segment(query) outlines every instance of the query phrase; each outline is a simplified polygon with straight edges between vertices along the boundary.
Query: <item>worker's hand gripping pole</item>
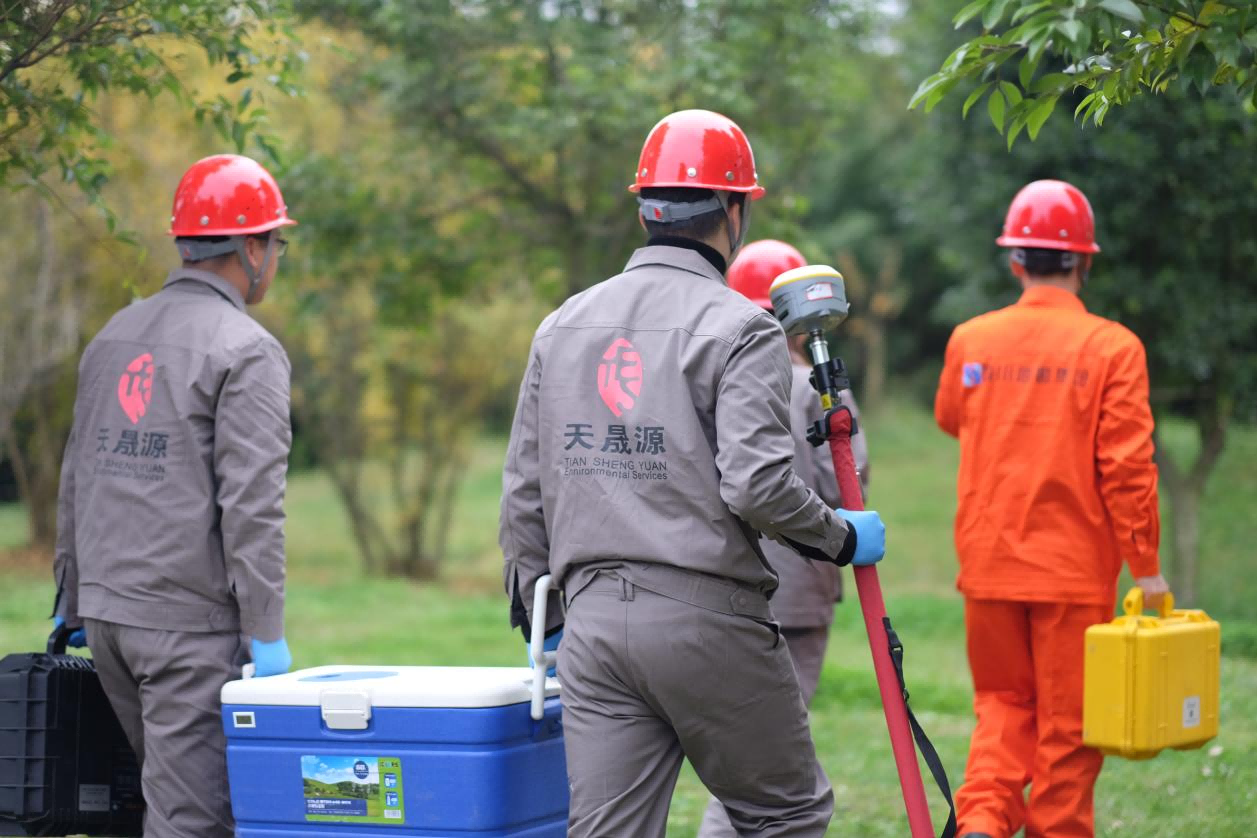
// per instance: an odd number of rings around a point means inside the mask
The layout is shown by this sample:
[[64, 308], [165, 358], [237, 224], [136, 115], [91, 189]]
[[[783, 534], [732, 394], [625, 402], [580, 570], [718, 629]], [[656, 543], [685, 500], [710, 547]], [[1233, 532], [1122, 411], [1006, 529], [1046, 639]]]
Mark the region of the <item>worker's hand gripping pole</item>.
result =
[[557, 662], [557, 652], [546, 652], [544, 647], [547, 617], [548, 594], [552, 586], [552, 577], [547, 573], [537, 580], [534, 592], [534, 604], [531, 627], [530, 652], [533, 663], [533, 677], [531, 703], [531, 717], [538, 721], [543, 719], [546, 694], [547, 670]]
[[[845, 370], [840, 360], [830, 358], [825, 333], [845, 320], [848, 310], [842, 276], [829, 266], [806, 266], [782, 274], [772, 283], [771, 294], [774, 312], [789, 335], [808, 335], [807, 347], [814, 366], [812, 380], [821, 397], [826, 417], [808, 435], [814, 446], [828, 441], [844, 509], [863, 510], [863, 495], [850, 442], [855, 429], [852, 412], [840, 403], [839, 393], [848, 387]], [[888, 619], [876, 566], [854, 567], [854, 574], [874, 664], [875, 672], [901, 786], [912, 838], [931, 838], [935, 835], [913, 738], [919, 738], [936, 781], [951, 804], [946, 776], [928, 740], [910, 715], [900, 664], [891, 654], [901, 657], [902, 649]], [[955, 834], [954, 809], [942, 834], [947, 838]]]

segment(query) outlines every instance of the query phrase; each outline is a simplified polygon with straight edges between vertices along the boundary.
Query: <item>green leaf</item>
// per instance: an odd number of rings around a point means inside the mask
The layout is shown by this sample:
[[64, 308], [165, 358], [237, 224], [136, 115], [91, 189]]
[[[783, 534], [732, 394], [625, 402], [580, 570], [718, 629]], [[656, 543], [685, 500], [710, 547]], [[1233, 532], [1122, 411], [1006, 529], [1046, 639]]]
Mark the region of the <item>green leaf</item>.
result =
[[994, 28], [1001, 20], [1011, 0], [993, 0], [984, 13], [982, 17], [982, 22], [985, 29], [990, 30]]
[[976, 102], [991, 88], [993, 82], [988, 82], [978, 86], [969, 96], [964, 103], [962, 110], [962, 118], [967, 118], [968, 113]]
[[979, 14], [992, 0], [976, 0], [962, 9], [953, 19], [955, 28], [959, 28]]
[[1029, 89], [1037, 69], [1039, 62], [1038, 58], [1031, 59], [1028, 52], [1022, 59], [1019, 65], [1018, 74], [1018, 79], [1023, 89]]
[[1137, 23], [1142, 23], [1144, 19], [1143, 12], [1132, 0], [1101, 0], [1099, 4], [1100, 7], [1119, 17]]
[[1018, 118], [1013, 121], [1007, 136], [1007, 147], [1010, 152], [1012, 148], [1017, 137], [1024, 128], [1026, 124], [1024, 119]]
[[1000, 91], [996, 90], [991, 95], [988, 100], [988, 112], [992, 122], [999, 132], [1003, 134], [1004, 130], [1005, 100]]
[[1072, 88], [1075, 84], [1074, 78], [1068, 74], [1062, 73], [1051, 73], [1043, 76], [1038, 79], [1030, 86], [1029, 91], [1036, 94], [1054, 92], [1068, 87]]
[[909, 102], [908, 109], [914, 109], [920, 104], [925, 101], [939, 88], [949, 82], [954, 82], [954, 78], [948, 73], [939, 72], [927, 78], [921, 83]]
[[1024, 5], [1015, 11], [1010, 20], [1011, 23], [1015, 24], [1033, 14], [1051, 6], [1051, 2], [1044, 0], [1040, 0], [1042, 1]]
[[1030, 39], [1027, 50], [1031, 59], [1036, 61], [1040, 58], [1051, 38], [1052, 34], [1051, 28], [1045, 27]]
[[1014, 107], [1022, 101], [1023, 97], [1021, 91], [1013, 83], [1006, 81], [1001, 81], [999, 85], [1009, 106]]
[[1055, 96], [1050, 96], [1037, 100], [1026, 119], [1026, 125], [1028, 134], [1032, 141], [1036, 139], [1043, 125], [1053, 112], [1059, 97]]
[[1077, 20], [1065, 20], [1058, 24], [1057, 29], [1063, 35], [1072, 43], [1078, 43], [1084, 29], [1083, 24]]

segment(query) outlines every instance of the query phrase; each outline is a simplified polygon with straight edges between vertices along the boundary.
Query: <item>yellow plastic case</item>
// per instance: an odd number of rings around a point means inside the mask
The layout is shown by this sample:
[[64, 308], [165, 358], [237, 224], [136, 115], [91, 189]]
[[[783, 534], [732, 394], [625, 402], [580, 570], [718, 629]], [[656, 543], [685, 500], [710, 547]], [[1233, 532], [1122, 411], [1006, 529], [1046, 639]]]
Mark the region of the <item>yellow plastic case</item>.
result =
[[1220, 625], [1201, 610], [1174, 610], [1172, 597], [1167, 595], [1158, 616], [1143, 616], [1143, 592], [1136, 587], [1123, 598], [1125, 614], [1109, 623], [1090, 627], [1086, 632], [1083, 742], [1105, 753], [1133, 759], [1149, 759], [1165, 748], [1185, 750], [1198, 748], [1217, 734], [1219, 701]]

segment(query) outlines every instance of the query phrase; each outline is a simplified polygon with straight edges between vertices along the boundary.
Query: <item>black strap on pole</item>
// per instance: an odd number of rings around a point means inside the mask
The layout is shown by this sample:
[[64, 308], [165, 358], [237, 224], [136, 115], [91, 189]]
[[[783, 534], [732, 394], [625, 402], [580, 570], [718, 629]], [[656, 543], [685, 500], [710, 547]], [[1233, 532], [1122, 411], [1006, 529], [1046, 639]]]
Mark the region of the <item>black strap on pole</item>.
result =
[[886, 617], [883, 621], [889, 647], [890, 654], [897, 676], [914, 740], [935, 782], [949, 806], [949, 816], [941, 834], [940, 838], [955, 838], [957, 831], [957, 821], [956, 810], [948, 778], [945, 769], [935, 748], [914, 714], [909, 703], [909, 692], [906, 685], [903, 667], [904, 648], [891, 623], [890, 618]]

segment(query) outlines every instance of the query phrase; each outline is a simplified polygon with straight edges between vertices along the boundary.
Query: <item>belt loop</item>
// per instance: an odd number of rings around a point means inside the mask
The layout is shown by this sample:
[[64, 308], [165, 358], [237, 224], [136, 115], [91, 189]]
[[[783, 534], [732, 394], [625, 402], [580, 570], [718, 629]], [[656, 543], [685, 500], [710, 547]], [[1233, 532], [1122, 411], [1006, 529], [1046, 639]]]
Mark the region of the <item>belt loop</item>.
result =
[[620, 601], [634, 601], [635, 588], [632, 582], [622, 576], [618, 576], [621, 588], [620, 597]]

